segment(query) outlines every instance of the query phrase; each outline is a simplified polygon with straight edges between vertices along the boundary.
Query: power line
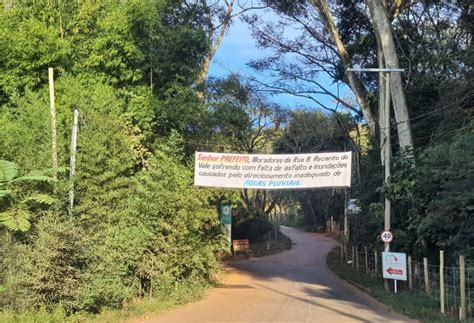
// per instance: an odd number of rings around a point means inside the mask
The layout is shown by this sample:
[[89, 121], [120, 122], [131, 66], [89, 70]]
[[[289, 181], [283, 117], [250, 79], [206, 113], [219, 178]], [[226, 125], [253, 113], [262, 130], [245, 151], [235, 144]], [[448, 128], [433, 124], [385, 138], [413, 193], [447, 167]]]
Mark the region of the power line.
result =
[[[410, 118], [409, 119], [404, 121], [396, 122], [393, 124], [396, 126], [400, 124], [405, 123], [409, 121], [412, 121], [417, 120], [426, 116], [432, 115], [444, 110], [448, 108], [454, 107], [460, 104], [467, 99], [468, 99], [474, 96], [474, 94], [470, 94], [457, 101], [443, 106], [437, 109], [429, 111], [423, 114]], [[417, 124], [422, 121], [424, 121], [427, 119], [424, 119], [414, 124]], [[387, 128], [380, 128], [381, 130], [385, 130]]]
[[[449, 131], [440, 132], [425, 136], [417, 137], [418, 138], [413, 138], [413, 142], [414, 141], [427, 138], [431, 138], [431, 137], [445, 134], [450, 133], [461, 131], [467, 129], [472, 129], [472, 126], [466, 126], [460, 128], [448, 130]], [[397, 143], [393, 143], [390, 145], [394, 146], [398, 146], [398, 144]], [[394, 134], [396, 135], [392, 135], [392, 137], [396, 137], [398, 135]]]

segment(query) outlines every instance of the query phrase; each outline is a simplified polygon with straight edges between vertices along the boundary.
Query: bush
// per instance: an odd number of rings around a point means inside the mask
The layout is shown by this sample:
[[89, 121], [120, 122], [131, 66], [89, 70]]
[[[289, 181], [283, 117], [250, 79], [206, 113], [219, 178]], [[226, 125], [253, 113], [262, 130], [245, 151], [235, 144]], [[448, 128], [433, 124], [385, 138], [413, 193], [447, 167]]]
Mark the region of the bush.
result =
[[82, 269], [85, 265], [84, 258], [84, 239], [81, 231], [74, 219], [66, 218], [54, 213], [47, 213], [42, 216], [33, 230], [16, 243], [11, 240], [5, 255], [4, 263], [5, 269], [5, 290], [0, 295], [0, 304], [2, 308], [15, 310], [38, 309], [42, 307], [46, 309], [53, 309], [59, 302], [67, 312], [72, 312], [77, 308], [78, 290], [82, 282]]
[[252, 243], [263, 240], [268, 232], [274, 229], [272, 223], [263, 215], [259, 214], [242, 220], [238, 218], [235, 224], [232, 228], [232, 239], [249, 239]]

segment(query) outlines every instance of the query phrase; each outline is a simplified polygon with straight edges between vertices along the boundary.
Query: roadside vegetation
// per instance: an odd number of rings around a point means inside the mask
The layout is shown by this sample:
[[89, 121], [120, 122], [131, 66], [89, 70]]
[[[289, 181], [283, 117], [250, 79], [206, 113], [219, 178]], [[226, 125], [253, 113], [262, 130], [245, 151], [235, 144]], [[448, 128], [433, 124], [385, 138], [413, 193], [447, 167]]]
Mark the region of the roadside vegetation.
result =
[[416, 292], [412, 292], [402, 289], [396, 294], [392, 291], [385, 291], [383, 280], [380, 276], [376, 276], [363, 273], [356, 273], [350, 264], [341, 264], [341, 260], [338, 248], [334, 248], [328, 255], [327, 260], [327, 265], [340, 277], [376, 299], [390, 308], [409, 317], [426, 323], [437, 322], [458, 322], [458, 320], [444, 317], [439, 312], [439, 301], [421, 293]]
[[[329, 217], [341, 224], [346, 192], [342, 188], [278, 191], [255, 189], [206, 189], [193, 187], [194, 151], [282, 154], [352, 151], [353, 155], [353, 185], [347, 192], [348, 197], [360, 201], [361, 213], [350, 218], [350, 243], [374, 247], [383, 225], [383, 201], [387, 195], [393, 202], [393, 250], [410, 251], [412, 255], [431, 257], [441, 248], [445, 250], [447, 266], [462, 252], [468, 262], [474, 261], [474, 191], [473, 78], [472, 15], [470, 1], [414, 1], [404, 7], [396, 0], [386, 13], [391, 25], [383, 39], [395, 39], [396, 49], [388, 54], [380, 40], [381, 29], [373, 21], [380, 15], [380, 8], [366, 6], [365, 1], [293, 1], [265, 0], [260, 2], [276, 19], [268, 22], [252, 8], [238, 8], [235, 1], [223, 2], [159, 0], [5, 1], [0, 6], [0, 321], [94, 321], [111, 321], [147, 311], [171, 307], [198, 298], [206, 287], [214, 285], [228, 247], [220, 226], [219, 211], [222, 204], [230, 205], [237, 212], [232, 236], [245, 239], [260, 247], [274, 231], [273, 222], [287, 212], [287, 222], [315, 232], [324, 228]], [[226, 32], [238, 15], [250, 26], [256, 41], [271, 56], [250, 62], [258, 77], [244, 77], [233, 72], [221, 77], [208, 77], [209, 65]], [[394, 159], [393, 172], [388, 185], [383, 186], [383, 169], [380, 156], [381, 126], [377, 124], [382, 82], [376, 75], [346, 74], [349, 66], [385, 66], [396, 57], [406, 72], [395, 80], [391, 134]], [[75, 110], [79, 111], [79, 130], [75, 174], [71, 175], [71, 135]], [[306, 107], [285, 107], [272, 101], [270, 94], [286, 94], [308, 99]], [[53, 67], [56, 113], [51, 116], [48, 69]], [[331, 79], [338, 90], [321, 85], [321, 79]], [[355, 97], [339, 93], [339, 89], [350, 89]], [[56, 140], [52, 132], [52, 119], [56, 119]], [[75, 192], [71, 209], [71, 188]], [[367, 4], [382, 4], [379, 0]]]
[[[194, 188], [193, 183], [193, 155], [196, 150], [210, 151], [263, 152], [276, 137], [284, 114], [280, 107], [269, 102], [234, 75], [200, 85], [203, 69], [202, 63], [209, 54], [208, 40], [213, 37], [206, 20], [210, 17], [204, 2], [188, 3], [177, 1], [5, 1], [0, 6], [0, 202], [0, 321], [114, 321], [139, 313], [167, 308], [199, 298], [205, 289], [214, 284], [222, 266], [221, 257], [229, 252], [219, 219], [219, 208], [224, 202], [239, 210], [239, 224], [235, 228], [252, 234], [248, 238], [258, 243], [273, 229], [267, 216], [273, 207], [262, 192]], [[75, 175], [70, 175], [70, 146], [74, 109], [79, 111], [79, 129]], [[48, 67], [54, 68], [56, 139], [52, 140]], [[211, 16], [218, 20], [222, 10], [213, 6]], [[259, 116], [272, 121], [259, 125], [252, 120]], [[71, 186], [74, 190], [73, 208], [69, 207]]]

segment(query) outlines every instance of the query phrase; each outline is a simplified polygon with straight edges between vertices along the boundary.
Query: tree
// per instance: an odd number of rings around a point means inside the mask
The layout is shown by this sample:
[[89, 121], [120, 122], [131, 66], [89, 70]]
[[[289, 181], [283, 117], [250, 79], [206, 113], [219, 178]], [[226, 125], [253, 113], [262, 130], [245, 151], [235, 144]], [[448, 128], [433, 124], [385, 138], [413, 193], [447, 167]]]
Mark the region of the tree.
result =
[[[384, 65], [387, 68], [399, 68], [399, 61], [391, 29], [391, 25], [387, 15], [386, 9], [380, 0], [368, 0], [368, 4], [373, 22], [373, 26], [379, 46], [382, 50]], [[399, 145], [403, 149], [413, 149], [413, 142], [410, 122], [402, 80], [400, 73], [391, 73], [390, 78], [390, 91], [397, 124]]]
[[[308, 98], [321, 107], [328, 108], [315, 97], [321, 94], [330, 96], [345, 107], [364, 117], [370, 130], [376, 135], [378, 129], [377, 122], [370, 98], [371, 86], [364, 83], [355, 73], [344, 73], [346, 69], [354, 66], [356, 62], [353, 58], [357, 53], [349, 52], [348, 47], [342, 38], [351, 39], [346, 35], [341, 35], [337, 23], [345, 18], [334, 17], [333, 12], [326, 0], [317, 0], [293, 2], [275, 0], [266, 2], [287, 20], [281, 20], [278, 24], [268, 23], [266, 27], [262, 27], [257, 16], [246, 18], [253, 27], [255, 35], [262, 47], [274, 48], [276, 55], [271, 58], [254, 62], [253, 66], [260, 70], [271, 70], [276, 80], [268, 89], [287, 93]], [[400, 147], [411, 146], [412, 141], [408, 115], [400, 78], [395, 75], [393, 85], [393, 96], [398, 131]], [[335, 80], [340, 80], [350, 86], [357, 100], [358, 108], [352, 105], [324, 87], [317, 79], [324, 72]], [[284, 30], [296, 27], [302, 31], [300, 35], [292, 39], [286, 39]], [[398, 55], [393, 50], [390, 54], [390, 66], [398, 65]], [[386, 34], [391, 29], [383, 29]]]
[[[282, 135], [274, 144], [274, 151], [277, 153], [310, 153], [330, 151], [340, 151], [349, 150], [351, 146], [351, 139], [348, 132], [354, 129], [357, 125], [351, 124], [351, 118], [347, 118], [344, 114], [333, 114], [329, 115], [319, 111], [296, 110], [290, 112], [289, 119]], [[331, 216], [340, 217], [343, 203], [343, 195], [340, 189], [307, 189], [305, 190], [292, 190], [276, 193], [279, 200], [288, 201], [296, 201], [299, 206], [304, 225], [313, 230], [318, 230], [325, 226], [326, 220]]]
[[26, 174], [49, 166], [49, 124], [46, 67], [55, 66], [58, 131], [58, 157], [60, 165], [68, 165], [70, 127], [74, 107], [80, 111], [77, 163], [75, 182], [76, 206], [72, 217], [66, 213], [68, 180], [60, 175], [54, 189], [59, 201], [47, 212], [38, 206], [39, 197], [20, 203], [32, 194], [53, 191], [49, 183], [21, 182], [15, 178], [1, 183], [0, 214], [3, 221], [4, 213], [23, 208], [31, 212], [30, 221], [16, 221], [18, 217], [6, 220], [27, 231], [12, 233], [0, 227], [0, 290], [0, 306], [7, 310], [26, 312], [41, 307], [47, 310], [58, 309], [71, 314], [77, 311], [99, 312], [104, 307], [120, 308], [137, 297], [174, 294], [179, 286], [204, 285], [211, 281], [219, 267], [218, 255], [224, 245], [212, 193], [192, 187], [192, 172], [186, 156], [181, 153], [183, 143], [180, 136], [199, 120], [202, 109], [193, 88], [206, 48], [202, 11], [181, 1], [134, 1], [120, 2], [112, 1], [17, 1], [1, 8], [0, 15], [1, 58], [0, 93], [0, 158], [20, 164]]
[[205, 0], [199, 0], [200, 4], [205, 14], [205, 21], [207, 36], [207, 53], [202, 62], [201, 67], [196, 80], [197, 93], [199, 98], [204, 102], [204, 97], [205, 83], [212, 60], [221, 44], [226, 32], [228, 32], [234, 18], [250, 10], [262, 9], [265, 7], [249, 5], [251, 6], [241, 6], [239, 2], [237, 4], [239, 12], [235, 12], [236, 2], [235, 0], [224, 0], [222, 5], [222, 1], [216, 1], [212, 3], [209, 3]]
[[228, 145], [234, 152], [251, 153], [260, 153], [269, 152], [271, 148], [271, 143], [278, 137], [281, 126], [285, 119], [286, 111], [278, 105], [268, 101], [267, 98], [253, 89], [250, 83], [246, 83], [241, 80], [239, 75], [231, 74], [227, 78], [219, 79], [211, 79], [208, 85], [207, 96], [208, 113], [204, 128], [211, 137], [216, 138], [216, 142], [223, 146]]
[[[228, 151], [244, 153], [269, 153], [272, 149], [272, 144], [278, 137], [286, 116], [286, 111], [278, 105], [270, 102], [264, 96], [253, 89], [250, 83], [243, 82], [238, 75], [233, 74], [223, 79], [212, 79], [208, 82], [206, 101], [208, 108], [206, 115], [195, 131], [199, 139], [198, 147], [213, 150], [217, 148], [221, 151]], [[276, 201], [269, 198], [267, 191], [243, 189], [242, 196], [246, 210], [250, 213], [261, 212], [267, 214], [272, 210], [275, 205]]]

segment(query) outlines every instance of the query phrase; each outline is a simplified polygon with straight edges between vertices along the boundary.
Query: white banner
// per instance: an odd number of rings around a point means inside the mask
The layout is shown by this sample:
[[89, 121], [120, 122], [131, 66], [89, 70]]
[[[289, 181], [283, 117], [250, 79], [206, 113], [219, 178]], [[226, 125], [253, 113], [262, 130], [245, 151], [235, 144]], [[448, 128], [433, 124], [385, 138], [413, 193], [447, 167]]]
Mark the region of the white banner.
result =
[[195, 152], [195, 175], [194, 182], [196, 186], [201, 186], [231, 188], [287, 189], [295, 189], [325, 187], [349, 187], [351, 182], [351, 152], [343, 152], [308, 154], [269, 155], [257, 154], [236, 154], [201, 152]]

